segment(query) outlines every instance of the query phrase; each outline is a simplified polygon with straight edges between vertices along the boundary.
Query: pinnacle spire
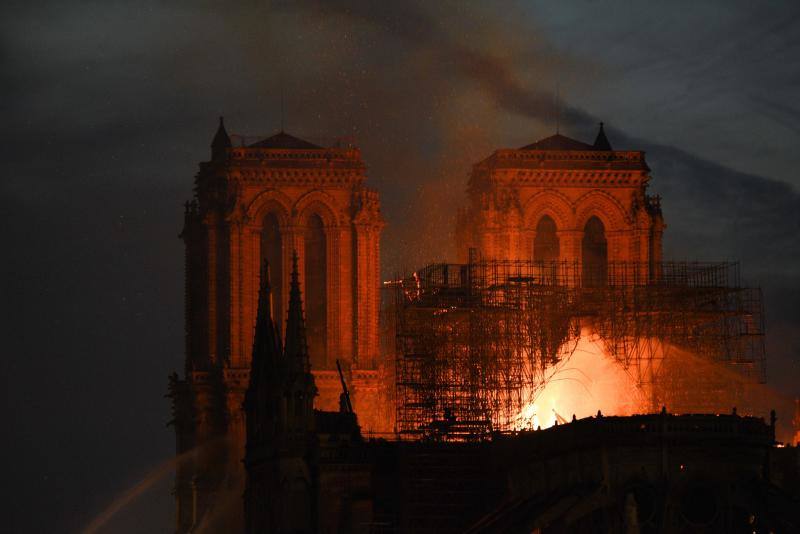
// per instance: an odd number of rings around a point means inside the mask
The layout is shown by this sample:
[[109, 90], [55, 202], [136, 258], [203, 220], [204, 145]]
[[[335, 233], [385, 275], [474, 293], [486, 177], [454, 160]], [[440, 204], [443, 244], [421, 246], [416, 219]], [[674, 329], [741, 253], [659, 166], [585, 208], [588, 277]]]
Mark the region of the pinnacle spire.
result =
[[595, 150], [609, 151], [613, 150], [608, 140], [604, 131], [604, 123], [600, 121], [599, 126], [599, 130], [593, 146]]
[[277, 369], [281, 353], [280, 335], [272, 317], [272, 299], [269, 270], [269, 265], [266, 260], [262, 266], [258, 300], [258, 305], [252, 356], [250, 382], [252, 388], [268, 379]]
[[224, 156], [226, 149], [232, 146], [231, 140], [225, 128], [224, 119], [221, 115], [219, 121], [219, 125], [214, 137], [211, 145], [212, 151], [212, 159], [217, 159]]
[[298, 262], [297, 252], [293, 251], [288, 313], [286, 328], [285, 355], [288, 361], [289, 368], [301, 372], [308, 372], [310, 368], [305, 325], [302, 306], [301, 292], [299, 283]]

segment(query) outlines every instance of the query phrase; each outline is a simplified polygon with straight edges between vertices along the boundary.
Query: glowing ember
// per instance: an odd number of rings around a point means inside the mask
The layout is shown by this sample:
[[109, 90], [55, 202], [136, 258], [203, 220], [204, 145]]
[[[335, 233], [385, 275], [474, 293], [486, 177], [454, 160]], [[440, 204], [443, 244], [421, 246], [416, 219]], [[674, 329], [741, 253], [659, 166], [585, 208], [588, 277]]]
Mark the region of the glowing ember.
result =
[[581, 418], [595, 415], [599, 409], [604, 415], [628, 415], [647, 411], [647, 396], [631, 375], [607, 353], [601, 340], [584, 329], [577, 343], [562, 349], [562, 363], [551, 370], [545, 387], [537, 392], [533, 401], [527, 404], [513, 419], [512, 425], [515, 430], [546, 428], [569, 421], [574, 417]]

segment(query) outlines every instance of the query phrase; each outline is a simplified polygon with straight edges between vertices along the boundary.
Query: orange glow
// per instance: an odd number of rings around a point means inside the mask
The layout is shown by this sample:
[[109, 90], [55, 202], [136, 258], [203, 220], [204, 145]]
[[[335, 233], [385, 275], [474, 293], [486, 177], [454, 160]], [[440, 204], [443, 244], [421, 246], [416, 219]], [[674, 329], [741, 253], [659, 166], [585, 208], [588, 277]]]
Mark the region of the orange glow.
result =
[[629, 415], [648, 411], [647, 394], [626, 370], [608, 354], [600, 339], [584, 328], [578, 341], [562, 348], [562, 362], [549, 371], [546, 384], [521, 411], [512, 418], [512, 427], [516, 430], [546, 428], [572, 420], [573, 416], [583, 418], [595, 415], [600, 411], [605, 415]]

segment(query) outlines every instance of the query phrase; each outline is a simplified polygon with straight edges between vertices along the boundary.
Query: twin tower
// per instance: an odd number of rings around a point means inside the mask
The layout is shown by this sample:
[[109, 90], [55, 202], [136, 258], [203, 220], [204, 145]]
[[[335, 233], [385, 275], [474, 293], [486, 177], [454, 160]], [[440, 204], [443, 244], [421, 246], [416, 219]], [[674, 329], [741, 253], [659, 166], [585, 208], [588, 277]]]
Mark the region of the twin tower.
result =
[[387, 389], [380, 386], [385, 375], [379, 353], [380, 234], [384, 225], [376, 192], [365, 187], [365, 168], [359, 149], [347, 146], [324, 148], [282, 132], [254, 143], [227, 133], [221, 118], [208, 162], [202, 162], [195, 180], [194, 199], [186, 205], [182, 238], [185, 244], [185, 378], [172, 377], [170, 386], [179, 454], [183, 458], [178, 468], [176, 486], [178, 532], [190, 531], [229, 490], [234, 501], [241, 503], [245, 433], [243, 402], [249, 384], [262, 264], [270, 264], [274, 320], [279, 332], [286, 332], [293, 256], [296, 252], [297, 280], [304, 296], [307, 348], [317, 390], [314, 407], [325, 410], [338, 410], [341, 385], [335, 362], [340, 361], [350, 388], [353, 405], [365, 429], [379, 429], [391, 411], [391, 403], [381, 400]]
[[[380, 288], [380, 234], [384, 225], [377, 193], [364, 185], [366, 167], [357, 148], [350, 146], [321, 147], [282, 132], [260, 141], [229, 135], [220, 119], [209, 161], [201, 163], [195, 180], [194, 199], [186, 205], [184, 226], [186, 347], [185, 378], [172, 377], [170, 386], [180, 461], [176, 484], [178, 533], [192, 530], [226, 490], [237, 503], [241, 502], [245, 432], [243, 404], [249, 381], [260, 284], [260, 265], [270, 264], [274, 319], [279, 332], [286, 332], [293, 254], [297, 254], [297, 281], [304, 297], [307, 350], [317, 390], [314, 408], [335, 412], [341, 389], [335, 362], [341, 362], [359, 422], [366, 431], [390, 431], [394, 408], [391, 398], [391, 355], [382, 355], [379, 328]], [[613, 151], [601, 127], [593, 145], [556, 135], [515, 150], [499, 150], [474, 166], [468, 189], [469, 205], [460, 215], [456, 233], [458, 252], [463, 262], [472, 248], [485, 258], [576, 262], [582, 266], [585, 284], [602, 283], [609, 261], [621, 260], [653, 265], [660, 261], [663, 224], [658, 199], [645, 194], [650, 174], [642, 152]]]

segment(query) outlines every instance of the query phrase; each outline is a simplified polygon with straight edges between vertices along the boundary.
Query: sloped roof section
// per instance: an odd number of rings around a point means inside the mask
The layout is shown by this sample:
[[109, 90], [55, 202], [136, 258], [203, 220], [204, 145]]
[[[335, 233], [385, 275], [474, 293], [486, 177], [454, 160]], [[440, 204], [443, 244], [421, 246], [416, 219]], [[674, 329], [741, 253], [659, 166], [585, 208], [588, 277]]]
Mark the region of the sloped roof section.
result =
[[322, 149], [322, 147], [293, 136], [285, 132], [281, 131], [279, 133], [250, 145], [249, 148], [283, 149]]
[[582, 142], [559, 134], [556, 134], [531, 144], [521, 147], [520, 150], [563, 150], [586, 151], [597, 150], [594, 146]]

